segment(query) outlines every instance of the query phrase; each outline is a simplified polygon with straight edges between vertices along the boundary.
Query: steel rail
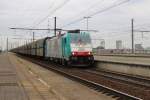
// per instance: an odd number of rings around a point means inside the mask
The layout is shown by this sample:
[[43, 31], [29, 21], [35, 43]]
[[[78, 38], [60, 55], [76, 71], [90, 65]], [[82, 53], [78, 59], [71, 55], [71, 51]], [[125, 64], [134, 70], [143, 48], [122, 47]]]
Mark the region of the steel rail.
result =
[[142, 87], [141, 86], [144, 88], [150, 88], [150, 79], [140, 77], [136, 76], [132, 76], [125, 74], [113, 72], [101, 70], [93, 71], [95, 70], [85, 70], [88, 72], [92, 74], [94, 74], [102, 76], [116, 80], [121, 81], [132, 84], [138, 86]]

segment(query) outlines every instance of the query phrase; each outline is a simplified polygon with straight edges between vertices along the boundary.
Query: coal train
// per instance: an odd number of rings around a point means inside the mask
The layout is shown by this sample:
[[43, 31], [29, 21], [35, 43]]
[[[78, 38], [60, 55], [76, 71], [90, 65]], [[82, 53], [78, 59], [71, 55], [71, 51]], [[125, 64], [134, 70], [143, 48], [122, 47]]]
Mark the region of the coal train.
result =
[[76, 31], [69, 31], [64, 34], [60, 34], [56, 36], [51, 37], [47, 37], [43, 39], [38, 40], [13, 49], [11, 51], [16, 53], [29, 56], [36, 57], [59, 63], [60, 63], [63, 65], [74, 66], [83, 67], [92, 65], [94, 62], [94, 58], [92, 52], [92, 46], [90, 34], [88, 32]]

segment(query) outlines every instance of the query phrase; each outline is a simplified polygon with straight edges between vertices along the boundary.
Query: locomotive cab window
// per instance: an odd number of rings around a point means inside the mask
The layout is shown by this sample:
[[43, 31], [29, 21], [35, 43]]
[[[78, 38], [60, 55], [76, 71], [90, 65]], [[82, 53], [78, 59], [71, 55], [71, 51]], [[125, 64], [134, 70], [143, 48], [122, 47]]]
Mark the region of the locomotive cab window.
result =
[[80, 42], [86, 44], [87, 43], [91, 43], [91, 40], [89, 34], [79, 34], [81, 33], [78, 34], [72, 33], [70, 34], [71, 38], [71, 43], [79, 43]]

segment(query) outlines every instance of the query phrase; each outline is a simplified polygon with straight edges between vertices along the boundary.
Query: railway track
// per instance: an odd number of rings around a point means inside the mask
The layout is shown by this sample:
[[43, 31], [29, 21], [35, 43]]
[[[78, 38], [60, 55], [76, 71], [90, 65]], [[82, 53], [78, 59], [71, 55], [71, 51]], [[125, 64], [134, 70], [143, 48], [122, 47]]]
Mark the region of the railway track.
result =
[[111, 79], [120, 81], [130, 84], [135, 85], [142, 88], [146, 89], [150, 89], [150, 79], [148, 78], [143, 78], [145, 77], [131, 75], [122, 73], [109, 71], [105, 70], [97, 70], [93, 69], [95, 70], [85, 70], [88, 72], [92, 74], [93, 72], [93, 74], [97, 74], [97, 75], [106, 77]]
[[[81, 83], [88, 86], [89, 87], [95, 90], [103, 93], [119, 100], [141, 100], [143, 99], [140, 95], [139, 97], [134, 95], [129, 94], [125, 92], [120, 91], [117, 89], [115, 89], [106, 85], [105, 84], [108, 84], [108, 83], [104, 81], [104, 84], [100, 84], [102, 83], [100, 81], [104, 80], [100, 74], [99, 74], [100, 72], [90, 69], [82, 69], [70, 68], [72, 69], [64, 67], [63, 66], [63, 69], [61, 65], [51, 64], [53, 63], [49, 64], [48, 62], [39, 60], [35, 60], [30, 58], [25, 58], [33, 62], [34, 63], [35, 63], [47, 68], [48, 69], [52, 70], [69, 78], [80, 82]], [[112, 80], [114, 81], [114, 79]], [[114, 84], [116, 83], [112, 83]], [[145, 100], [147, 99], [143, 98], [145, 99]]]

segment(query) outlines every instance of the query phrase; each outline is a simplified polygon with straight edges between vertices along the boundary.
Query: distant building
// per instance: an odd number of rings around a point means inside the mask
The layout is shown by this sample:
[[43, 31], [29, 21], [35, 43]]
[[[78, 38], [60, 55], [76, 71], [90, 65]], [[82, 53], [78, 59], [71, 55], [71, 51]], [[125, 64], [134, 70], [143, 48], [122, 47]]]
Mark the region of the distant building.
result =
[[150, 50], [150, 47], [146, 47], [145, 50]]
[[105, 41], [104, 40], [100, 42], [100, 47], [104, 49], [105, 49]]
[[144, 48], [143, 48], [142, 44], [135, 44], [135, 50], [144, 50]]
[[117, 40], [116, 43], [116, 49], [122, 49], [122, 41], [121, 40]]

